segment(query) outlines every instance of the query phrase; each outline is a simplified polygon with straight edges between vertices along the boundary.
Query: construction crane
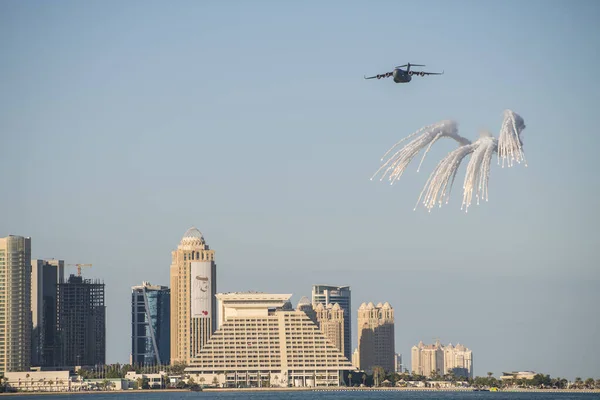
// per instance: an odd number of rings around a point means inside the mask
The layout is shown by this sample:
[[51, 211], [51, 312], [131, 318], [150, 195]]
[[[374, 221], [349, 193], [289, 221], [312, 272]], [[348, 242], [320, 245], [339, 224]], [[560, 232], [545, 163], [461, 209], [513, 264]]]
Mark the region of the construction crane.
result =
[[68, 264], [68, 266], [76, 266], [77, 268], [77, 276], [81, 276], [81, 267], [92, 267], [92, 264]]

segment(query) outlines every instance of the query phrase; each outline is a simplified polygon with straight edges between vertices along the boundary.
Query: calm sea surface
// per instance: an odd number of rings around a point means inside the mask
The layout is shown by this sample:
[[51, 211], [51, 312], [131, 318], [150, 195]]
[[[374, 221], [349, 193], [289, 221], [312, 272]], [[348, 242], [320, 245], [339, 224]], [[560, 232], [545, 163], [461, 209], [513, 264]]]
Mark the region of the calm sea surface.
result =
[[600, 393], [522, 393], [500, 392], [423, 392], [389, 391], [362, 391], [360, 392], [256, 392], [251, 393], [245, 392], [184, 392], [136, 393], [65, 395], [36, 395], [28, 396], [22, 395], [5, 397], [17, 400], [51, 400], [55, 399], [84, 400], [155, 400], [167, 399], [169, 400], [216, 399], [231, 400], [235, 399], [266, 400], [282, 399], [291, 400], [359, 400], [388, 399], [417, 400], [431, 400], [435, 399], [450, 400], [464, 399], [471, 400], [483, 399], [490, 400], [575, 400], [600, 399]]

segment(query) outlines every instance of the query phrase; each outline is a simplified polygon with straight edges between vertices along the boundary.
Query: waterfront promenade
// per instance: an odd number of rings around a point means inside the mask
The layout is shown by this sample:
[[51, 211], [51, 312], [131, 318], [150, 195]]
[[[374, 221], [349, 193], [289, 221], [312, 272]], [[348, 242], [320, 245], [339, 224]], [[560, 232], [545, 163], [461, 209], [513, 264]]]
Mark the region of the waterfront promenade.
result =
[[[204, 387], [203, 392], [244, 392], [248, 393], [271, 392], [473, 392], [474, 388], [429, 388], [407, 387], [320, 387], [303, 387], [299, 388], [287, 387], [255, 388], [218, 388]], [[187, 389], [149, 389], [145, 390], [125, 390], [91, 391], [53, 392], [49, 391], [45, 392], [26, 392], [0, 393], [0, 397], [5, 396], [58, 395], [83, 395], [106, 394], [122, 394], [126, 393], [137, 394], [191, 392]], [[514, 389], [498, 389], [498, 392], [512, 393], [600, 393], [600, 389], [534, 389], [516, 388]]]

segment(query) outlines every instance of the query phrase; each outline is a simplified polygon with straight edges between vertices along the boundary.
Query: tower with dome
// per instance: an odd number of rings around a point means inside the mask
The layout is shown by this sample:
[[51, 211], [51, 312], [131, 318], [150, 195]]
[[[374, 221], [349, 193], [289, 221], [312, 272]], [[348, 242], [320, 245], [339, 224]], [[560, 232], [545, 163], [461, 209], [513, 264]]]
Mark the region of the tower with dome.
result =
[[214, 259], [215, 254], [206, 243], [202, 234], [195, 226], [185, 232], [176, 250], [172, 251], [172, 261], [170, 269], [171, 301], [171, 364], [179, 362], [188, 364], [191, 358], [200, 352], [216, 328], [216, 265]]

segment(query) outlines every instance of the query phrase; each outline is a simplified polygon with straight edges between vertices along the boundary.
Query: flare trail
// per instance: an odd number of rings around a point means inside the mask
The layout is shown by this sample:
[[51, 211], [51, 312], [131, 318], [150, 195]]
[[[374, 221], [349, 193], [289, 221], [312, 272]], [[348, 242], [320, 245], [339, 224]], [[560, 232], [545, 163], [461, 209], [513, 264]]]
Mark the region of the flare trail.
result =
[[[488, 186], [491, 162], [494, 152], [498, 152], [498, 165], [502, 159], [502, 166], [512, 167], [514, 162], [527, 164], [525, 159], [521, 137], [521, 133], [525, 127], [523, 118], [511, 110], [506, 109], [498, 140], [488, 132], [483, 132], [475, 142], [471, 142], [458, 134], [457, 123], [450, 120], [443, 121], [424, 127], [398, 142], [386, 152], [381, 160], [383, 163], [371, 178], [381, 175], [380, 182], [387, 177], [391, 185], [399, 180], [409, 164], [420, 151], [425, 149], [424, 153], [417, 170], [419, 170], [424, 159], [433, 144], [439, 139], [445, 137], [452, 138], [458, 142], [459, 146], [440, 161], [429, 177], [419, 197], [417, 207], [420, 201], [429, 211], [437, 205], [441, 207], [443, 203], [448, 203], [451, 190], [459, 167], [464, 158], [471, 155], [467, 168], [463, 186], [463, 199], [461, 209], [468, 210], [474, 196], [478, 205], [483, 200], [488, 201]], [[414, 138], [398, 150], [394, 151], [400, 144], [411, 138]]]

